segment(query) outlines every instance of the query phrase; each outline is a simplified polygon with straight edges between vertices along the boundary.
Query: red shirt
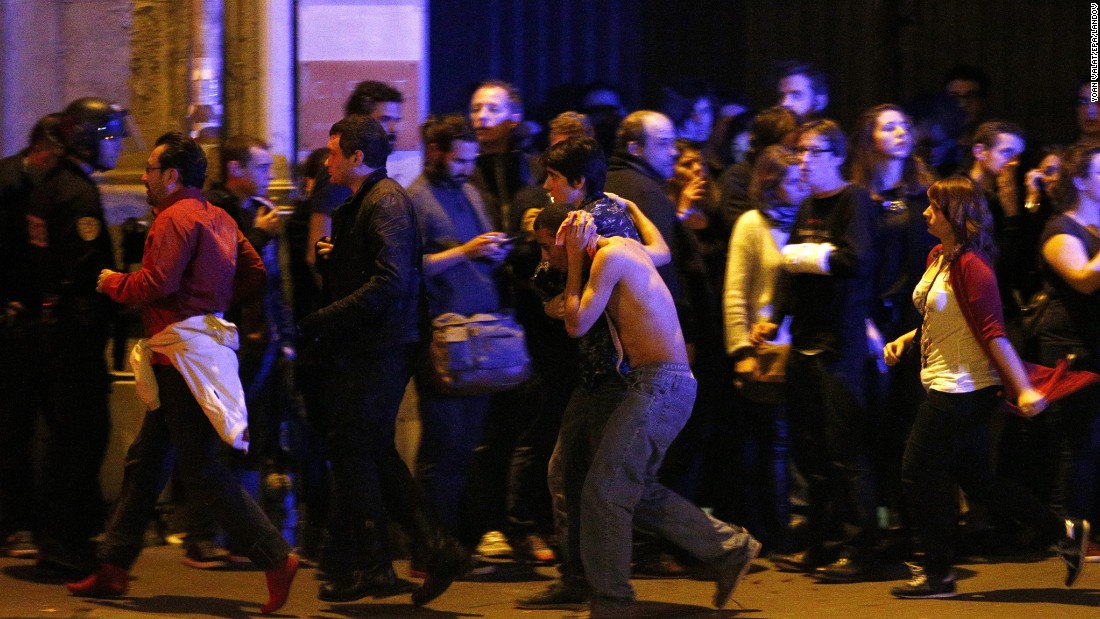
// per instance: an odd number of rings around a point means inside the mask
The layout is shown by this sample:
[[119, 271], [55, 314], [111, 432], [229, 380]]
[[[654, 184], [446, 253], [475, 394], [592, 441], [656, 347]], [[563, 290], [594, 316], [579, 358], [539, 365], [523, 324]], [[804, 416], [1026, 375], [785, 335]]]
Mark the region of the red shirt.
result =
[[[117, 302], [140, 306], [146, 335], [155, 335], [169, 325], [196, 315], [225, 312], [234, 300], [258, 293], [264, 284], [265, 272], [261, 259], [226, 211], [205, 201], [199, 189], [186, 187], [171, 194], [153, 208], [154, 220], [145, 243], [141, 270], [130, 273], [115, 273], [104, 279], [103, 292]], [[166, 361], [155, 357], [154, 363]]]

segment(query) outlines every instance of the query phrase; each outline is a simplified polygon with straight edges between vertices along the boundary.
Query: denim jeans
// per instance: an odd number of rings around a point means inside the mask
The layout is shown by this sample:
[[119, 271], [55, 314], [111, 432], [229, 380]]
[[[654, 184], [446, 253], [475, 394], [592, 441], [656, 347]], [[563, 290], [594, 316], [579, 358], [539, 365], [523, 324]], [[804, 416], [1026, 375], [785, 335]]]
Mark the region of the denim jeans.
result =
[[146, 414], [141, 429], [127, 452], [124, 477], [119, 497], [108, 523], [105, 539], [99, 550], [100, 559], [109, 564], [129, 569], [140, 553], [148, 520], [167, 478], [165, 461], [170, 448], [175, 447], [177, 455], [177, 469], [192, 501], [212, 516], [231, 538], [238, 542], [255, 565], [265, 570], [272, 568], [290, 552], [290, 547], [252, 498], [240, 485], [218, 457], [221, 441], [179, 372], [170, 366], [159, 365], [154, 367], [162, 407]]
[[970, 498], [986, 505], [997, 514], [1011, 517], [1033, 528], [1043, 542], [1053, 542], [1063, 534], [1063, 521], [1022, 487], [994, 474], [991, 464], [990, 421], [999, 399], [996, 386], [974, 392], [954, 394], [929, 391], [925, 402], [920, 406], [907, 443], [903, 461], [902, 482], [913, 526], [916, 550], [923, 553], [926, 571], [937, 576], [946, 574], [954, 559], [954, 535], [957, 507], [955, 481]]
[[684, 549], [702, 561], [712, 563], [748, 543], [751, 538], [746, 531], [712, 518], [695, 505], [662, 485], [657, 477], [665, 453], [690, 416], [697, 386], [688, 365], [661, 363], [636, 368], [627, 375], [627, 392], [606, 422], [582, 491], [580, 518], [581, 550], [586, 576], [598, 599], [616, 602], [633, 602], [635, 593], [629, 582], [631, 563], [633, 525], [635, 521]]
[[584, 566], [581, 557], [580, 539], [581, 533], [581, 499], [584, 483], [608, 419], [627, 395], [627, 385], [619, 374], [605, 374], [593, 384], [579, 384], [574, 388], [562, 418], [558, 438], [549, 463], [547, 481], [552, 500], [557, 535], [561, 541], [562, 551], [560, 570], [564, 582], [583, 585], [585, 581]]

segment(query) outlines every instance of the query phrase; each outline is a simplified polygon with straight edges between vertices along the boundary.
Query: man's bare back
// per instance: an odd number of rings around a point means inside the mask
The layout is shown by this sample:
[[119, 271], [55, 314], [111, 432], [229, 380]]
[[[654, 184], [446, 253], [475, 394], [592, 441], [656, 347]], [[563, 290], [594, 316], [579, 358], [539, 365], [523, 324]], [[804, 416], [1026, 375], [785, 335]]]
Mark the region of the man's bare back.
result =
[[[587, 214], [579, 214], [563, 223], [565, 244], [569, 262], [568, 282], [566, 288], [566, 324], [571, 336], [577, 337], [585, 333], [605, 310], [611, 319], [629, 363], [634, 367], [655, 363], [688, 363], [686, 348], [671, 295], [642, 244], [630, 239], [595, 237], [594, 228]], [[594, 236], [597, 240], [588, 280], [581, 288], [581, 271], [587, 259], [587, 248]]]

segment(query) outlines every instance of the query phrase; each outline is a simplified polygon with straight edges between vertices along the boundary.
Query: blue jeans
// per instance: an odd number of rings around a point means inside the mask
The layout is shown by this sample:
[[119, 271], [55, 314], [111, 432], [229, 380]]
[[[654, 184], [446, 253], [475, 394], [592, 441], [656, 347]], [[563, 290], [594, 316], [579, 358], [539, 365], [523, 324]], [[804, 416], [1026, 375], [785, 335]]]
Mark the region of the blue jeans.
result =
[[591, 385], [580, 383], [573, 391], [563, 414], [556, 444], [549, 462], [547, 480], [553, 504], [556, 532], [562, 542], [562, 553], [560, 569], [563, 581], [572, 584], [584, 585], [585, 577], [580, 545], [581, 527], [581, 496], [583, 487], [607, 421], [627, 394], [627, 385], [620, 375], [612, 373], [603, 376]]
[[627, 375], [627, 392], [607, 421], [582, 490], [580, 517], [580, 549], [587, 578], [598, 599], [632, 603], [635, 596], [629, 581], [631, 562], [633, 524], [635, 520], [707, 563], [716, 562], [730, 552], [747, 544], [751, 539], [746, 531], [712, 518], [695, 505], [662, 485], [657, 477], [665, 453], [690, 416], [698, 385], [686, 364], [661, 363], [636, 368]]

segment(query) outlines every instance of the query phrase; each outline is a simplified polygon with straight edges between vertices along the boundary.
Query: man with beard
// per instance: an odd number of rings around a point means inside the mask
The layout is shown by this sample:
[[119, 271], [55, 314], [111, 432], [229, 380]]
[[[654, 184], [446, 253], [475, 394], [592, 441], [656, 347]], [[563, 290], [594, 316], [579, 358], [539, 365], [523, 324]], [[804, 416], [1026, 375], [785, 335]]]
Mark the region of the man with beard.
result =
[[[468, 181], [476, 163], [479, 145], [473, 130], [459, 114], [429, 118], [420, 129], [425, 151], [424, 171], [407, 189], [415, 209], [423, 243], [423, 265], [429, 317], [451, 312], [467, 315], [500, 310], [500, 296], [494, 275], [508, 251], [509, 237], [494, 230], [478, 191]], [[422, 434], [416, 475], [448, 527], [471, 550], [482, 533], [463, 517], [467, 470], [482, 434], [491, 399], [489, 395], [447, 395], [431, 384], [426, 371], [419, 371], [417, 377]]]

